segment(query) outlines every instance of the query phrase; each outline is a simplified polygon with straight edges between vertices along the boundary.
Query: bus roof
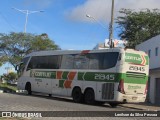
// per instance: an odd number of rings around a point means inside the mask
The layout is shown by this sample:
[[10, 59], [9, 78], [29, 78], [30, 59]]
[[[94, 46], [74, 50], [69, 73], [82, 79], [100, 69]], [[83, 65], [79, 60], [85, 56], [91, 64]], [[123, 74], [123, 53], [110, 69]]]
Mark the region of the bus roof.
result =
[[[33, 52], [25, 56], [25, 57], [34, 56], [44, 56], [53, 55], [57, 55], [72, 54], [80, 54], [93, 53], [108, 52], [126, 52], [124, 51], [129, 52], [135, 52], [138, 50], [130, 49], [116, 48], [111, 48], [109, 49], [94, 50], [50, 50], [46, 51], [48, 50], [44, 51], [39, 51]], [[140, 54], [144, 54], [144, 52], [140, 51], [139, 50]]]

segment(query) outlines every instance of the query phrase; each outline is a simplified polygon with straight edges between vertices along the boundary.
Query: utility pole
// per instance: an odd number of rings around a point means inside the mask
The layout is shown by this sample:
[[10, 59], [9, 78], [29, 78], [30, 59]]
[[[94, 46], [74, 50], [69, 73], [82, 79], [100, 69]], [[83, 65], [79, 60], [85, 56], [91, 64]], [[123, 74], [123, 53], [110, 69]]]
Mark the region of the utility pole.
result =
[[26, 19], [24, 27], [24, 33], [26, 33], [27, 24], [28, 20], [28, 15], [34, 13], [41, 12], [45, 12], [43, 11], [32, 11], [26, 10], [22, 10], [15, 8], [11, 8], [14, 9], [25, 14], [26, 14]]
[[113, 48], [114, 47], [113, 40], [113, 30], [114, 16], [114, 0], [112, 0], [112, 4], [111, 13], [111, 20], [109, 28], [110, 26], [109, 30], [110, 30], [109, 36], [110, 48]]

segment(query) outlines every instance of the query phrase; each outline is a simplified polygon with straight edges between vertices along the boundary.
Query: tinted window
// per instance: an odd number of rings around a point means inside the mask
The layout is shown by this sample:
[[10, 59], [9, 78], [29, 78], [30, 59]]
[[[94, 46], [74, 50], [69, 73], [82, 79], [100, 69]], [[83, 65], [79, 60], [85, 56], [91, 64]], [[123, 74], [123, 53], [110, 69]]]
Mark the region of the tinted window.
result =
[[25, 69], [26, 66], [29, 59], [29, 57], [25, 57], [27, 58], [23, 58], [22, 61], [22, 62], [19, 66], [18, 74], [21, 75]]
[[97, 54], [99, 53], [90, 53], [92, 54], [88, 54], [87, 56], [89, 59], [89, 69], [98, 69], [102, 68], [103, 63], [104, 55], [103, 53]]
[[115, 66], [117, 62], [119, 53], [117, 52], [109, 52], [105, 53], [92, 53], [87, 55], [90, 60], [89, 63], [89, 69], [107, 69], [111, 68]]
[[88, 69], [89, 62], [89, 58], [87, 56], [83, 55], [76, 55], [74, 61], [74, 68], [77, 69]]
[[27, 57], [22, 60], [22, 61], [24, 65], [25, 66], [26, 66], [29, 59], [29, 57]]
[[78, 54], [80, 55], [65, 55], [63, 56], [62, 67], [64, 69], [96, 69], [94, 70], [99, 69], [107, 69], [111, 68], [115, 66], [117, 62], [119, 54], [118, 52], [109, 52], [105, 53], [89, 53], [84, 55]]
[[118, 55], [120, 55], [116, 52], [107, 52], [109, 53], [105, 53], [103, 61], [103, 65], [102, 68], [99, 69], [106, 69], [114, 67], [116, 64], [118, 59]]
[[64, 69], [73, 69], [74, 63], [74, 56], [76, 55], [63, 55], [62, 60], [61, 68]]
[[107, 69], [111, 68], [115, 66], [117, 62], [119, 54], [118, 52], [109, 52], [105, 53], [91, 53], [83, 55], [80, 54], [76, 55], [63, 55], [63, 58], [61, 62], [61, 56], [36, 56], [32, 57], [28, 66], [28, 68], [33, 69], [59, 69], [61, 64], [61, 69], [96, 69]]
[[33, 69], [59, 69], [61, 61], [61, 56], [36, 56], [32, 57], [29, 63], [28, 68]]

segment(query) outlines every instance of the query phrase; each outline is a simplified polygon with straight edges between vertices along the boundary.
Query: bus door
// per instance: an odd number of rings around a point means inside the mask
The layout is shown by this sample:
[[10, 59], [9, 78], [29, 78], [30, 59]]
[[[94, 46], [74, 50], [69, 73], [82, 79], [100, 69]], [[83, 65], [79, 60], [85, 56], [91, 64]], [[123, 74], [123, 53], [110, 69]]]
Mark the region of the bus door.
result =
[[53, 92], [51, 90], [52, 86], [52, 82], [51, 84], [52, 79], [50, 78], [42, 78], [41, 80], [43, 81], [39, 82], [39, 86], [41, 86], [42, 90], [41, 88], [41, 92], [51, 94]]
[[33, 90], [33, 91], [45, 93], [51, 94], [51, 85], [52, 87], [51, 83], [51, 79], [52, 81], [51, 76], [51, 72], [38, 70], [33, 69], [35, 70], [31, 70], [31, 74], [32, 82], [33, 88], [32, 86]]
[[54, 79], [52, 81], [52, 94], [59, 95], [61, 94], [61, 87], [60, 89], [59, 84], [60, 80]]

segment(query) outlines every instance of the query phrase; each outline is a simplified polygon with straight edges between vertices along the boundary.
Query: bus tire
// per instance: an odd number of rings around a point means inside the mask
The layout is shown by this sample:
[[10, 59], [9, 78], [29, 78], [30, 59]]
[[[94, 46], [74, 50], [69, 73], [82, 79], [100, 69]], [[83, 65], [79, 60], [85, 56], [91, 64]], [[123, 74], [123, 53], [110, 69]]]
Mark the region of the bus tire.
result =
[[111, 102], [109, 103], [112, 108], [116, 108], [118, 105], [118, 103]]
[[84, 96], [84, 100], [86, 104], [95, 104], [95, 97], [94, 90], [92, 89], [87, 89], [85, 92]]
[[80, 88], [79, 87], [75, 87], [72, 92], [72, 97], [74, 102], [79, 103], [81, 103], [83, 100], [83, 95]]
[[25, 87], [25, 90], [27, 90], [29, 96], [30, 95], [32, 94], [31, 88], [31, 84], [28, 82]]

